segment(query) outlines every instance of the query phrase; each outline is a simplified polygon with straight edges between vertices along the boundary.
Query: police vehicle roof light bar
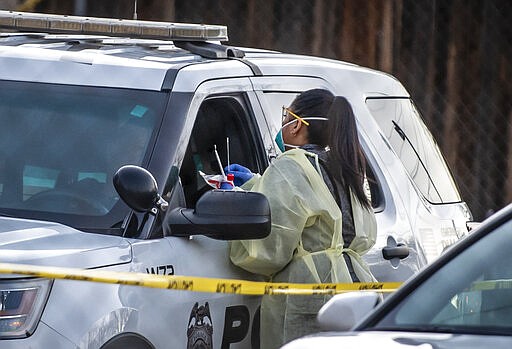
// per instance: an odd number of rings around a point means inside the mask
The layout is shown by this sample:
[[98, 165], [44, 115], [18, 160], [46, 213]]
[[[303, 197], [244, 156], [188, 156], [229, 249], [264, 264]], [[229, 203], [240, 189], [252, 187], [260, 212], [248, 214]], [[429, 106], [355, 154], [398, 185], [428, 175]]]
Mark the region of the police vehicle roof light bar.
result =
[[125, 36], [138, 38], [186, 41], [205, 41], [209, 40], [218, 41], [228, 41], [227, 26], [148, 21], [86, 17], [19, 12], [0, 10], [0, 28], [29, 31], [74, 34], [117, 36]]

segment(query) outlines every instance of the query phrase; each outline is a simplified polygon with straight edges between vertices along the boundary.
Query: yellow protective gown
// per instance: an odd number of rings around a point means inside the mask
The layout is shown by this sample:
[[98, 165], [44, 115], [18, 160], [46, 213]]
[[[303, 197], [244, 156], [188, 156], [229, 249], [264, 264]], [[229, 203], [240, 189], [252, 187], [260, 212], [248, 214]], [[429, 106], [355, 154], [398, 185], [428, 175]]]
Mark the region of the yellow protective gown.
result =
[[[341, 211], [319, 172], [310, 162], [306, 156], [318, 156], [300, 149], [293, 149], [284, 153], [273, 162], [261, 177], [256, 176], [244, 185], [243, 189], [260, 192], [266, 195], [270, 203], [272, 223], [272, 231], [266, 239], [235, 241], [231, 243], [230, 258], [234, 264], [253, 273], [266, 276], [273, 282], [308, 283], [336, 283], [353, 282], [342, 254], [344, 251], [351, 259], [354, 271], [361, 282], [371, 282], [376, 281], [361, 258], [375, 243], [376, 235], [376, 224], [373, 212], [361, 206], [352, 193], [350, 194], [356, 235], [348, 248], [343, 247]], [[301, 336], [319, 331], [316, 321], [317, 312], [330, 296], [298, 296], [271, 295], [263, 297], [261, 308], [261, 348], [272, 349]]]

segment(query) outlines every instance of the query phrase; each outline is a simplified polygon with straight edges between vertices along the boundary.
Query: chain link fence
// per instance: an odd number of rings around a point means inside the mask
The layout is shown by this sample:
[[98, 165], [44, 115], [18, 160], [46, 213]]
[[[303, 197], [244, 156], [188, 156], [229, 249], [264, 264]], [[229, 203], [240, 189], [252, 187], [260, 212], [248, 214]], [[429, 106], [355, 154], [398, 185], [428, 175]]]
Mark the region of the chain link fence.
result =
[[[137, 0], [137, 15], [139, 19], [219, 24], [228, 25], [231, 44], [339, 59], [374, 68], [390, 73], [397, 77], [411, 93], [427, 124], [436, 138], [453, 172], [464, 200], [469, 204], [476, 220], [480, 220], [512, 201], [512, 69], [510, 60], [512, 55], [512, 3], [508, 0], [436, 0], [426, 1], [404, 0], [239, 0]], [[71, 0], [64, 2], [56, 0], [0, 0], [0, 8], [38, 11], [52, 13], [129, 18], [134, 18], [135, 0]]]

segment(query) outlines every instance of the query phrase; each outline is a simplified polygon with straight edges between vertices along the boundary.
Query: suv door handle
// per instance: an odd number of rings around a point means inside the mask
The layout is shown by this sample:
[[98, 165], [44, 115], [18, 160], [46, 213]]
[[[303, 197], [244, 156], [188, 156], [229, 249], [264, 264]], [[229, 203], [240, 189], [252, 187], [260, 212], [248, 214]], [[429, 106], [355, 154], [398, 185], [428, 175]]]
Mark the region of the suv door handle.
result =
[[401, 243], [400, 243], [393, 247], [387, 246], [382, 249], [382, 252], [384, 259], [389, 260], [395, 258], [403, 259], [409, 256], [409, 249], [405, 244]]

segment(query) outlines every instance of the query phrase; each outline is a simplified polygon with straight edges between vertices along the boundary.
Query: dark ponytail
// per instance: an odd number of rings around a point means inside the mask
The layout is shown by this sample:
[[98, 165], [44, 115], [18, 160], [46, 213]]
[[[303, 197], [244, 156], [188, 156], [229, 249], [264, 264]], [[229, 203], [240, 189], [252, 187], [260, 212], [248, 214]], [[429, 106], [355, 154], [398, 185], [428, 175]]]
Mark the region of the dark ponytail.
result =
[[351, 106], [345, 97], [335, 96], [327, 115], [329, 127], [328, 128], [328, 134], [329, 146], [331, 150], [329, 153], [329, 167], [334, 176], [340, 175], [340, 171], [335, 169], [341, 168], [341, 172], [342, 182], [350, 188], [360, 203], [365, 207], [370, 208], [370, 203], [364, 189], [364, 181], [366, 169], [366, 160], [359, 141], [355, 117]]
[[366, 165], [365, 157], [359, 142], [355, 118], [351, 105], [346, 98], [334, 95], [326, 89], [313, 89], [301, 93], [292, 103], [290, 107], [296, 114], [302, 117], [325, 117], [329, 121], [310, 120], [308, 130], [308, 143], [330, 148], [328, 162], [329, 171], [336, 181], [349, 187], [361, 204], [367, 208], [372, 207], [365, 193], [364, 184]]

